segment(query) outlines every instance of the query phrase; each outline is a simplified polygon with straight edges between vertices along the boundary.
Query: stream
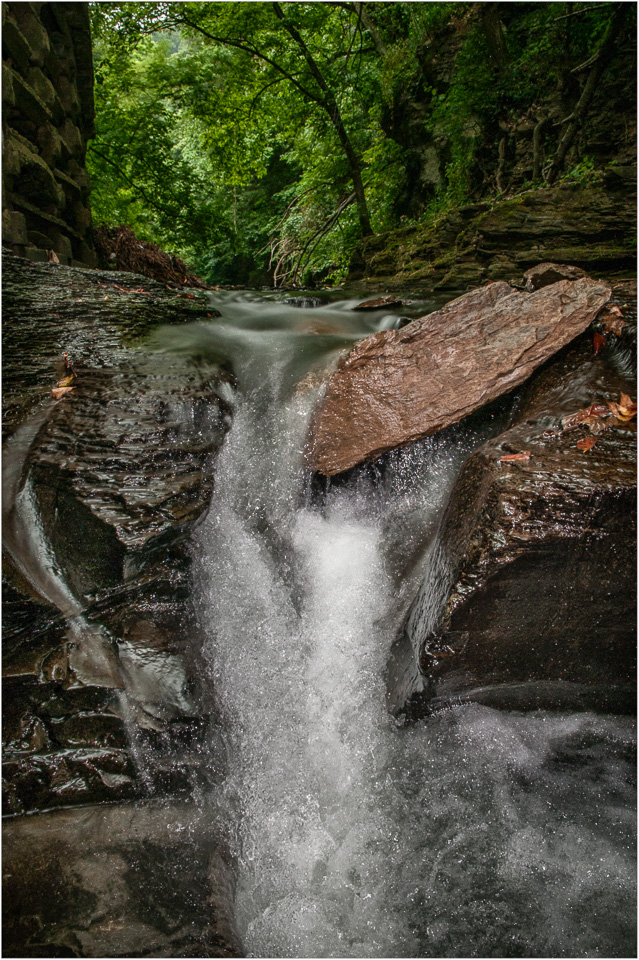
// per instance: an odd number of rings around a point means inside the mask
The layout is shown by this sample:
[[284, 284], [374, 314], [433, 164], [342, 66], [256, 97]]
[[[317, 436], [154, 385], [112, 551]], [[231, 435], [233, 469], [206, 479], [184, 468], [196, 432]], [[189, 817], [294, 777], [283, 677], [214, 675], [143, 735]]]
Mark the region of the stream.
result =
[[[417, 724], [399, 727], [387, 713], [385, 675], [390, 648], [418, 586], [439, 517], [464, 458], [498, 428], [490, 420], [454, 428], [386, 456], [380, 468], [360, 467], [342, 481], [317, 485], [302, 466], [302, 448], [322, 373], [353, 340], [395, 323], [392, 314], [352, 312], [352, 300], [304, 309], [236, 292], [213, 296], [222, 318], [186, 328], [161, 328], [151, 338], [152, 348], [202, 357], [229, 356], [238, 380], [231, 431], [215, 464], [215, 491], [208, 515], [195, 534], [196, 609], [205, 637], [205, 662], [224, 719], [228, 771], [214, 797], [200, 798], [210, 818], [226, 835], [236, 872], [235, 915], [243, 949], [251, 957], [377, 957], [634, 956], [635, 886], [634, 829], [634, 722], [629, 718], [602, 715], [504, 712], [473, 704], [457, 705]], [[415, 303], [415, 317], [434, 306]]]
[[[139, 599], [140, 637], [113, 639], [80, 604], [47, 536], [25, 462], [51, 405], [40, 405], [8, 441], [4, 456], [5, 542], [20, 574], [65, 619], [74, 683], [69, 694], [116, 690], [117, 711], [142, 791], [126, 803], [86, 805], [15, 818], [14, 860], [22, 849], [29, 865], [46, 861], [52, 823], [69, 844], [69, 889], [97, 904], [64, 921], [56, 875], [41, 896], [49, 920], [16, 896], [18, 911], [33, 910], [48, 939], [39, 948], [69, 951], [29, 955], [191, 956], [236, 954], [235, 926], [245, 956], [256, 957], [635, 957], [636, 883], [635, 721], [632, 717], [592, 713], [514, 712], [459, 701], [420, 722], [400, 724], [389, 714], [387, 672], [391, 650], [423, 580], [442, 513], [466, 457], [506, 426], [516, 395], [492, 405], [478, 415], [330, 481], [312, 476], [302, 461], [309, 420], [326, 375], [357, 339], [397, 325], [400, 310], [354, 311], [355, 299], [284, 302], [281, 295], [219, 290], [206, 295], [219, 317], [158, 326], [129, 347], [121, 368], [139, 390], [168, 396], [177, 452], [187, 443], [210, 452], [211, 506], [193, 528], [189, 545], [191, 596], [182, 626], [192, 660], [151, 631], [159, 622], [153, 584]], [[211, 370], [230, 364], [235, 383], [219, 383], [220, 396], [232, 411], [232, 427], [221, 445], [219, 407], [181, 403], [187, 370]], [[216, 718], [198, 738], [173, 739], [139, 730], [135, 703], [160, 715]], [[157, 448], [155, 406], [140, 395], [140, 434]], [[444, 304], [446, 296], [404, 304], [400, 314], [414, 319]], [[206, 699], [193, 712], [184, 695], [194, 668]], [[178, 794], [156, 777], [159, 760], [163, 770], [184, 769]], [[131, 494], [149, 503], [148, 473], [129, 471], [138, 485]], [[121, 431], [117, 401], [113, 418], [96, 421], [108, 439]], [[219, 953], [214, 924], [228, 922], [229, 953]], [[160, 484], [155, 492], [162, 503], [168, 495]], [[80, 383], [91, 385], [88, 365]], [[437, 594], [437, 571], [428, 586]]]

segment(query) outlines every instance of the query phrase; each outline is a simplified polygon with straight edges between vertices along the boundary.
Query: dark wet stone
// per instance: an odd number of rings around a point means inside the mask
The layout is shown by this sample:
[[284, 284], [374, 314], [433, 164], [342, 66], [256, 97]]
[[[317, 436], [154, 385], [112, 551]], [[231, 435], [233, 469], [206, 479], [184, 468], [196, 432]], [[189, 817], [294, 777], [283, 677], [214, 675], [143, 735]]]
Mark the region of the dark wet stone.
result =
[[[591, 434], [583, 427], [562, 431], [561, 419], [595, 402], [618, 400], [621, 391], [635, 395], [635, 385], [602, 356], [594, 357], [590, 338], [584, 337], [579, 345], [552, 362], [531, 379], [512, 427], [480, 448], [466, 462], [447, 507], [421, 589], [409, 612], [404, 634], [395, 647], [389, 668], [389, 707], [396, 716], [417, 717], [464, 698], [516, 709], [536, 708], [634, 710], [636, 657], [635, 507], [636, 485], [636, 423], [612, 423], [589, 452], [578, 449], [577, 441]], [[499, 463], [502, 456], [529, 450], [529, 460]]]
[[[3, 532], [6, 556], [4, 588], [9, 625], [3, 668], [13, 722], [5, 755], [9, 810], [15, 812], [66, 803], [84, 803], [117, 799], [160, 789], [184, 793], [207, 775], [172, 750], [174, 733], [178, 750], [185, 727], [206, 728], [199, 736], [216, 737], [210, 704], [203, 710], [199, 680], [202, 671], [186, 657], [195, 628], [187, 608], [190, 560], [186, 545], [190, 529], [208, 505], [213, 483], [209, 462], [221, 444], [230, 421], [220, 390], [228, 390], [228, 374], [214, 365], [138, 349], [139, 338], [159, 324], [204, 320], [217, 313], [206, 300], [190, 299], [138, 275], [106, 273], [31, 262], [4, 255], [3, 286], [4, 405], [5, 421]], [[63, 352], [67, 351], [75, 374], [74, 391], [56, 402], [49, 391], [66, 374]], [[34, 542], [24, 501], [27, 490], [40, 532]], [[122, 750], [129, 767], [112, 771], [114, 751]]]
[[63, 956], [92, 957], [235, 957], [243, 955], [232, 922], [233, 880], [224, 851], [219, 847], [205, 817], [198, 816], [193, 807], [174, 805], [133, 807], [127, 804], [57, 811], [3, 822], [3, 906], [4, 924], [3, 955], [8, 957]]
[[586, 272], [580, 268], [572, 265], [559, 264], [546, 262], [539, 264], [525, 272], [523, 276], [525, 289], [531, 292], [564, 279], [573, 280], [586, 276]]
[[384, 296], [370, 299], [358, 304], [352, 308], [355, 311], [364, 311], [398, 307], [403, 305], [403, 301], [392, 296]]

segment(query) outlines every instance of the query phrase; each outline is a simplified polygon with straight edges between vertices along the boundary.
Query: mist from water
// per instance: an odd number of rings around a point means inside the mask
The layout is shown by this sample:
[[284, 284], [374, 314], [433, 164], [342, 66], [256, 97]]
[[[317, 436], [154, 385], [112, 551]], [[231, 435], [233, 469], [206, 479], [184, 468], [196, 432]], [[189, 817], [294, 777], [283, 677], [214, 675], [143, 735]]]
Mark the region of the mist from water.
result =
[[483, 437], [475, 430], [459, 427], [391, 454], [382, 472], [365, 467], [319, 494], [302, 466], [302, 451], [319, 375], [348, 344], [385, 318], [355, 319], [347, 304], [305, 311], [228, 296], [219, 305], [226, 316], [194, 332], [200, 351], [213, 351], [232, 342], [239, 385], [231, 430], [215, 465], [215, 496], [194, 544], [199, 618], [206, 632], [205, 656], [226, 727], [229, 774], [212, 801], [236, 863], [236, 924], [248, 957], [633, 956], [635, 917], [634, 724], [630, 718], [498, 711], [471, 703], [399, 729], [386, 711], [385, 671], [391, 645], [418, 586], [436, 524], [463, 461]]

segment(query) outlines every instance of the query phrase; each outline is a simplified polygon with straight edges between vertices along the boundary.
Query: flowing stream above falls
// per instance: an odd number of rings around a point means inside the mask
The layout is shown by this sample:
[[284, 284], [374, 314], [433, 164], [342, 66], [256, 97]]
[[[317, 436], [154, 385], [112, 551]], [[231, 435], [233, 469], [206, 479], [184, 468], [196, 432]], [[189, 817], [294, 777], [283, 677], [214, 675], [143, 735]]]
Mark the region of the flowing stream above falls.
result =
[[[215, 491], [208, 515], [194, 534], [195, 603], [205, 639], [205, 660], [224, 721], [229, 770], [221, 787], [201, 802], [226, 836], [236, 867], [236, 925], [248, 957], [633, 956], [635, 875], [633, 759], [634, 727], [631, 719], [589, 714], [509, 713], [471, 704], [457, 706], [414, 726], [398, 727], [386, 711], [385, 673], [391, 646], [417, 588], [431, 538], [464, 458], [496, 428], [495, 416], [457, 427], [386, 456], [382, 468], [361, 467], [340, 483], [314, 484], [302, 465], [302, 449], [321, 374], [352, 341], [394, 322], [385, 312], [355, 313], [347, 301], [305, 310], [241, 293], [211, 295], [222, 316], [208, 324], [160, 328], [150, 339], [151, 348], [203, 358], [230, 357], [238, 383], [231, 431], [215, 463]], [[434, 306], [415, 303], [415, 317]]]

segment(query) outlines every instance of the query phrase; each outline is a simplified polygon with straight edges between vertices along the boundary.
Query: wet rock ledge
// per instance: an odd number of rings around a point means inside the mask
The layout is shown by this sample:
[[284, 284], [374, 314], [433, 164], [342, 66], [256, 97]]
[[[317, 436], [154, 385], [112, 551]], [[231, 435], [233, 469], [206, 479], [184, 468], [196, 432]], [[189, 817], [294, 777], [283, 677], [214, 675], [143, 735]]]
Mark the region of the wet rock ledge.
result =
[[[4, 739], [5, 937], [5, 956], [177, 955], [233, 956], [240, 950], [225, 927], [229, 903], [217, 901], [209, 876], [223, 865], [220, 853], [195, 867], [197, 902], [214, 904], [200, 925], [190, 926], [191, 946], [184, 941], [183, 904], [169, 899], [159, 914], [148, 907], [143, 920], [155, 935], [141, 938], [129, 876], [147, 860], [149, 878], [165, 859], [166, 823], [184, 821], [173, 808], [222, 777], [222, 749], [211, 691], [203, 688], [189, 603], [189, 558], [185, 540], [210, 501], [213, 474], [210, 466], [230, 423], [231, 373], [217, 366], [153, 352], [141, 346], [144, 335], [159, 324], [198, 321], [215, 314], [204, 295], [169, 289], [139, 275], [97, 271], [28, 261], [5, 253], [3, 260], [4, 453], [3, 458]], [[104, 892], [96, 878], [78, 887], [71, 864], [91, 856], [106, 857], [97, 834], [91, 839], [84, 824], [102, 819], [95, 804], [124, 804], [115, 828], [123, 854], [108, 854], [110, 883], [120, 890], [110, 925], [98, 932], [93, 917]], [[38, 889], [46, 859], [52, 902], [40, 904]], [[55, 400], [50, 390], [73, 373], [73, 390]], [[20, 853], [55, 835], [28, 862]], [[87, 836], [87, 850], [78, 849], [78, 835]], [[78, 888], [67, 900], [65, 882]], [[109, 823], [117, 815], [103, 807]]]
[[[636, 288], [635, 284], [617, 288], [614, 302], [623, 310], [625, 326], [617, 337], [598, 323], [534, 374], [517, 400], [509, 428], [473, 453], [462, 469], [424, 568], [423, 583], [411, 607], [389, 663], [388, 701], [391, 712], [400, 719], [414, 719], [466, 700], [513, 709], [594, 709], [610, 712], [635, 712], [636, 698], [636, 419], [620, 420], [608, 413], [607, 404], [618, 402], [622, 393], [637, 398], [633, 359], [636, 324]], [[582, 414], [593, 404], [598, 405], [589, 419]]]

